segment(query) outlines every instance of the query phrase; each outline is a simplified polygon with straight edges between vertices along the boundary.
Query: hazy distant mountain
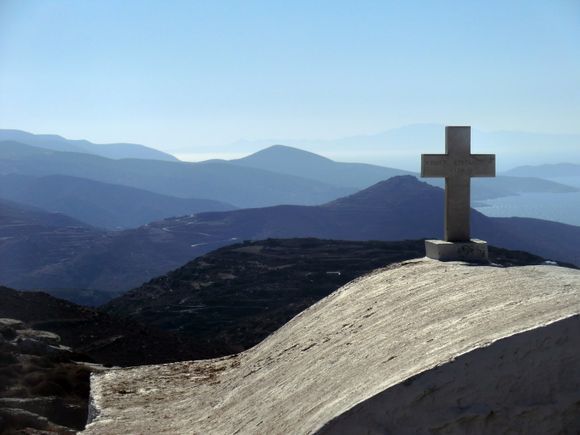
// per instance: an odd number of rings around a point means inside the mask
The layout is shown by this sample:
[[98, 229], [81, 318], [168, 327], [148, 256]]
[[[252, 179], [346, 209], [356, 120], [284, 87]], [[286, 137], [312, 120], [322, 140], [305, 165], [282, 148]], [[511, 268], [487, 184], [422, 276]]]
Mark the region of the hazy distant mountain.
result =
[[553, 180], [568, 185], [580, 188], [580, 164], [576, 163], [559, 163], [555, 164], [546, 164], [534, 166], [520, 166], [506, 172], [506, 175], [510, 175], [516, 177], [524, 177], [529, 176], [540, 177]]
[[[412, 175], [419, 176], [419, 174], [392, 168], [368, 164], [336, 162], [332, 160], [310, 152], [291, 147], [280, 145], [274, 145], [244, 158], [230, 161], [231, 163], [303, 177], [333, 185], [359, 189], [363, 189], [381, 181], [399, 175]], [[580, 189], [552, 181], [529, 177], [521, 178], [502, 176], [491, 178], [476, 178], [472, 180], [472, 197], [475, 201], [515, 195], [523, 193], [563, 193], [576, 192]], [[444, 187], [445, 183], [443, 179], [424, 179], [430, 184], [440, 187]]]
[[520, 177], [527, 177], [532, 176], [536, 177], [549, 178], [576, 177], [580, 177], [580, 164], [568, 163], [559, 163], [557, 164], [548, 164], [533, 166], [520, 166], [505, 172], [508, 175]]
[[239, 207], [256, 207], [277, 204], [319, 204], [336, 198], [354, 191], [299, 177], [217, 161], [194, 163], [133, 159], [113, 160], [94, 155], [68, 152], [60, 152], [29, 146], [14, 142], [0, 142], [0, 174], [18, 174], [38, 177], [50, 175], [64, 175], [84, 178], [107, 183], [129, 186], [161, 194], [185, 198], [200, 198], [223, 202]]
[[[212, 200], [242, 208], [286, 204], [316, 205], [344, 196], [404, 171], [372, 165], [341, 163], [304, 151], [282, 146], [272, 147], [261, 152], [236, 161], [210, 161], [198, 163], [172, 162], [153, 160], [130, 159], [114, 160], [88, 154], [54, 151], [11, 142], [0, 142], [0, 174], [23, 175], [38, 177], [58, 175], [88, 179], [99, 182], [132, 187], [168, 196]], [[92, 189], [120, 198], [132, 194], [128, 191], [114, 194], [103, 186], [97, 188], [76, 182], [55, 196], [60, 210], [89, 222], [107, 227], [130, 226], [170, 215], [191, 213], [181, 205], [167, 205], [168, 214], [149, 213], [146, 208], [133, 211], [111, 210], [109, 206], [120, 202], [114, 198], [100, 203], [97, 197], [83, 198]], [[477, 179], [473, 181], [473, 200], [482, 200], [528, 192], [570, 192], [578, 189], [545, 180], [499, 177], [491, 180]], [[37, 194], [22, 195], [29, 199], [22, 201], [48, 208], [51, 195], [39, 199]], [[225, 208], [211, 203], [200, 203], [192, 211]], [[135, 201], [141, 205], [149, 203], [151, 199], [135, 192]], [[443, 180], [430, 179], [430, 183], [443, 187]], [[159, 199], [158, 205], [168, 204], [172, 201]], [[93, 206], [100, 208], [91, 219]], [[20, 200], [15, 193], [6, 197]], [[44, 192], [50, 187], [37, 187]], [[73, 195], [64, 198], [65, 192]], [[82, 203], [87, 200], [86, 208]], [[131, 204], [126, 202], [125, 209]]]
[[171, 161], [178, 161], [175, 157], [169, 154], [143, 145], [126, 143], [102, 144], [95, 144], [85, 140], [69, 140], [57, 135], [34, 134], [18, 130], [4, 130], [0, 129], [0, 141], [13, 141], [37, 147], [58, 151], [85, 153], [97, 155], [113, 159], [133, 158], [138, 159], [149, 159]]
[[[481, 200], [518, 195], [526, 193], [552, 193], [556, 194], [563, 193], [579, 192], [580, 188], [551, 180], [533, 177], [515, 177], [503, 175], [499, 175], [492, 178], [474, 178], [471, 180], [472, 190], [472, 198], [475, 200]], [[444, 187], [444, 180], [423, 179], [431, 184]]]
[[235, 164], [250, 167], [269, 170], [275, 172], [303, 177], [338, 186], [364, 188], [383, 180], [400, 175], [410, 175], [412, 172], [392, 168], [360, 163], [347, 163], [337, 162], [313, 153], [295, 148], [281, 145], [274, 145], [243, 158], [229, 161]]
[[205, 211], [221, 211], [235, 209], [230, 205], [210, 200], [177, 198], [129, 187], [98, 182], [82, 178], [59, 175], [53, 175], [36, 178], [31, 176], [16, 174], [0, 176], [0, 197], [39, 207], [45, 210], [59, 212], [80, 220], [94, 226], [112, 229], [137, 227], [152, 221], [174, 216], [180, 216]]
[[[0, 282], [18, 288], [82, 288], [114, 291], [127, 290], [177, 267], [198, 256], [218, 248], [244, 240], [305, 237], [346, 240], [397, 240], [442, 237], [444, 192], [411, 176], [393, 177], [355, 194], [320, 206], [282, 206], [207, 213], [155, 222], [133, 230], [95, 235], [72, 254], [65, 258], [43, 255], [41, 263], [28, 264], [23, 257], [23, 267], [16, 273], [10, 273], [10, 267], [0, 274]], [[580, 227], [533, 219], [517, 218], [490, 218], [472, 210], [473, 234], [499, 247], [522, 250], [548, 258], [580, 265]], [[0, 265], [10, 256], [10, 252], [0, 249]], [[20, 238], [22, 246], [30, 246], [34, 239]]]
[[[419, 171], [420, 165], [420, 153], [444, 153], [444, 126], [433, 124], [415, 124], [374, 134], [354, 136], [329, 140], [318, 140], [314, 139], [298, 140], [280, 138], [252, 141], [239, 141], [224, 150], [242, 150], [246, 152], [252, 152], [273, 144], [284, 144], [297, 147], [343, 160], [360, 160], [361, 156], [370, 162]], [[557, 134], [508, 131], [486, 132], [472, 127], [472, 148], [474, 153], [497, 153], [499, 169], [502, 170], [525, 164], [555, 163], [565, 161], [580, 162], [580, 134]], [[540, 176], [535, 174], [530, 176]]]

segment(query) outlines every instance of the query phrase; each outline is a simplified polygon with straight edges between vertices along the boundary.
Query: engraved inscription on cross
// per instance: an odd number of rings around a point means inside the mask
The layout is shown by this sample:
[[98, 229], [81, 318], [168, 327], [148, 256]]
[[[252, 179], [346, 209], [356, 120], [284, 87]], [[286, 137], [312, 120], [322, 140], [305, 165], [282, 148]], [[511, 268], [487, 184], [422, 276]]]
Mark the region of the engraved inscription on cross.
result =
[[466, 242], [470, 240], [470, 177], [495, 177], [495, 155], [489, 154], [471, 154], [471, 126], [449, 127], [445, 127], [445, 136], [446, 154], [442, 155], [428, 154], [422, 154], [421, 177], [445, 177], [445, 240], [449, 242]]

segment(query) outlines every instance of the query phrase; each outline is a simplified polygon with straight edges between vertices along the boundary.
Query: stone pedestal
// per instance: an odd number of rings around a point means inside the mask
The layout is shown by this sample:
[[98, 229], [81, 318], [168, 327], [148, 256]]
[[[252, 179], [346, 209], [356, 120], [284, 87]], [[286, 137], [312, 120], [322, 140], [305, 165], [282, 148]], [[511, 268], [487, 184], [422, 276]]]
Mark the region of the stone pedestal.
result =
[[441, 240], [425, 240], [426, 256], [432, 259], [443, 261], [488, 261], [488, 249], [487, 242], [476, 239], [472, 239], [468, 242], [449, 242]]

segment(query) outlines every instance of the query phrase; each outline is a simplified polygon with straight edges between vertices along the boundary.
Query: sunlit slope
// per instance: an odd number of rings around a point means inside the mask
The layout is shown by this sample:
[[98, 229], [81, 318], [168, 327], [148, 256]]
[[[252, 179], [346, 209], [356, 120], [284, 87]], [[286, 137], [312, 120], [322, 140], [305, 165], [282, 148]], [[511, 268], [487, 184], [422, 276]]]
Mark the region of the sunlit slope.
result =
[[543, 433], [578, 427], [577, 413], [580, 396], [580, 356], [577, 351], [580, 341], [580, 271], [549, 266], [533, 266], [506, 268], [437, 262], [425, 259], [406, 262], [383, 269], [351, 282], [290, 321], [261, 344], [237, 356], [222, 359], [118, 370], [94, 377], [91, 385], [96, 417], [85, 433], [194, 433], [213, 434], [236, 433], [250, 434], [265, 433], [401, 433], [445, 427], [459, 431], [484, 428], [494, 434], [511, 429], [537, 428]]

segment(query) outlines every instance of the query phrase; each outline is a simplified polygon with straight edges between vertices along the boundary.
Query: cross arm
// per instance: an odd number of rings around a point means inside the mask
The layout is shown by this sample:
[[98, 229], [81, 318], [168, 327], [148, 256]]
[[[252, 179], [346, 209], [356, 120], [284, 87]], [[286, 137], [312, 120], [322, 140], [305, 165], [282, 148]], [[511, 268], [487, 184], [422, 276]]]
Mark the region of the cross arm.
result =
[[437, 177], [435, 178], [445, 177], [449, 175], [447, 162], [449, 156], [440, 154], [423, 154], [421, 160], [421, 177]]
[[478, 177], [495, 177], [495, 155], [489, 154], [478, 154], [458, 156], [451, 156], [447, 154], [422, 154], [421, 177], [446, 178], [457, 176]]
[[473, 163], [471, 166], [470, 177], [496, 177], [496, 159], [494, 154], [475, 154], [470, 156]]

